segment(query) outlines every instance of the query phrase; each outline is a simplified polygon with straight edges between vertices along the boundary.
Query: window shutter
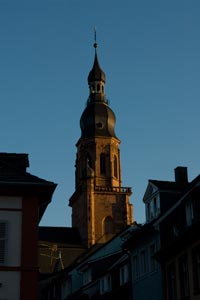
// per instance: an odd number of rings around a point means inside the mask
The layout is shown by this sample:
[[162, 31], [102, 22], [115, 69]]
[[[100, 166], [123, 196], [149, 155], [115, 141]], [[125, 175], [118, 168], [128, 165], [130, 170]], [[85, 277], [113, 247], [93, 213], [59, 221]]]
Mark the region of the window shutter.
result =
[[6, 222], [2, 221], [0, 221], [0, 264], [4, 264], [5, 263], [6, 251], [6, 241], [7, 229]]

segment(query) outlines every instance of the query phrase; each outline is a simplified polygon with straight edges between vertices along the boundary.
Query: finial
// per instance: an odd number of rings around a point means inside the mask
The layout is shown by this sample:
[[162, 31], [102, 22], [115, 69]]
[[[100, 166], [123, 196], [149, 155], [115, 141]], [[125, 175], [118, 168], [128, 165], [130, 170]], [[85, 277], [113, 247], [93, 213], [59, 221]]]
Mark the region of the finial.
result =
[[94, 44], [93, 45], [95, 49], [99, 46], [98, 45], [96, 41], [96, 27], [94, 27]]

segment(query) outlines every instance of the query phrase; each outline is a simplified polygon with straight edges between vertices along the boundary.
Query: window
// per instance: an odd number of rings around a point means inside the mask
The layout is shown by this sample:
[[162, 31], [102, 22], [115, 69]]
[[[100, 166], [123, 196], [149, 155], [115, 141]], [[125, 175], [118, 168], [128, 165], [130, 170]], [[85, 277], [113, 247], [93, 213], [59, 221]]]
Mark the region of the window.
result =
[[199, 220], [200, 218], [200, 202], [198, 197], [196, 197], [192, 199], [193, 210], [194, 216], [193, 216], [195, 220]]
[[105, 292], [104, 282], [104, 278], [100, 280], [100, 294], [104, 294]]
[[92, 160], [90, 155], [88, 153], [87, 155], [87, 160], [86, 158], [87, 163], [87, 167], [93, 168], [92, 167]]
[[158, 271], [157, 270], [157, 262], [155, 258], [156, 246], [156, 242], [152, 242], [150, 245], [150, 243], [143, 248], [137, 250], [137, 252], [135, 252], [132, 258], [133, 269], [132, 273], [133, 275], [133, 279], [136, 280], [152, 272]]
[[157, 214], [157, 201], [156, 196], [153, 200], [153, 206], [154, 216], [158, 215]]
[[133, 258], [133, 279], [136, 280], [137, 280], [139, 276], [138, 267], [139, 267], [138, 264], [138, 255], [134, 255]]
[[147, 262], [146, 253], [145, 249], [144, 249], [140, 251], [140, 274], [143, 275], [147, 272]]
[[154, 258], [156, 248], [155, 244], [151, 244], [149, 248], [150, 262], [150, 271], [152, 272], [156, 270], [156, 263], [155, 256]]
[[100, 279], [100, 294], [103, 294], [110, 291], [111, 289], [111, 277], [109, 273], [108, 275], [107, 275]]
[[194, 294], [199, 294], [200, 292], [200, 245], [199, 245], [193, 249], [192, 254], [192, 262], [193, 276], [193, 280]]
[[6, 254], [7, 238], [7, 223], [4, 221], [0, 221], [0, 265], [1, 265], [5, 264], [6, 258]]
[[117, 162], [117, 158], [115, 154], [114, 157], [114, 177], [118, 178], [118, 171]]
[[91, 269], [88, 269], [84, 271], [83, 274], [83, 283], [84, 285], [90, 282], [91, 282], [92, 278], [92, 276]]
[[193, 212], [193, 208], [191, 200], [190, 202], [189, 200], [186, 204], [186, 222], [188, 226], [192, 225], [192, 222], [194, 217]]
[[67, 279], [65, 283], [65, 287], [67, 295], [70, 295], [68, 294], [72, 293], [72, 278], [71, 277]]
[[107, 234], [113, 234], [114, 232], [114, 223], [112, 217], [109, 216], [105, 218], [104, 222], [103, 226], [104, 224], [104, 232], [102, 233]]
[[170, 300], [177, 300], [177, 295], [176, 278], [176, 272], [175, 265], [176, 264], [172, 263], [168, 266], [167, 271], [167, 287], [168, 295], [167, 299]]
[[180, 257], [179, 262], [179, 271], [180, 289], [181, 299], [188, 299], [190, 294], [189, 285], [189, 277], [188, 266], [188, 262], [187, 255], [184, 255]]
[[127, 265], [123, 265], [120, 269], [120, 285], [123, 285], [128, 282], [129, 278], [129, 274], [128, 265], [126, 264]]
[[146, 216], [148, 223], [150, 220], [150, 205], [149, 201], [146, 205]]
[[160, 198], [158, 194], [157, 193], [156, 197], [154, 197], [148, 200], [148, 202], [146, 202], [146, 214], [147, 222], [151, 221], [153, 219], [159, 215], [160, 213]]
[[106, 157], [105, 153], [101, 153], [100, 158], [100, 174], [105, 175], [106, 173]]

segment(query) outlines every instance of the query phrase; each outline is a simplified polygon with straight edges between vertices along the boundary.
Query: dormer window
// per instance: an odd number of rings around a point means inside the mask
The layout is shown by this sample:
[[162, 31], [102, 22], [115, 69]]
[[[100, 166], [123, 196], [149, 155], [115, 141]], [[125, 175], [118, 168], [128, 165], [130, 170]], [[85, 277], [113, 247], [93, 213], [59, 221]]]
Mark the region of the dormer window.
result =
[[146, 214], [147, 222], [151, 221], [150, 220], [150, 203], [148, 203], [150, 202], [146, 203]]
[[147, 203], [146, 201], [146, 214], [147, 222], [149, 222], [153, 220], [155, 218], [160, 214], [160, 199], [158, 193], [155, 197], [155, 194], [154, 197], [149, 199]]
[[186, 208], [185, 206], [186, 212], [186, 222], [188, 226], [192, 225], [192, 222], [194, 218], [194, 215], [192, 202], [191, 200], [187, 202], [186, 203]]

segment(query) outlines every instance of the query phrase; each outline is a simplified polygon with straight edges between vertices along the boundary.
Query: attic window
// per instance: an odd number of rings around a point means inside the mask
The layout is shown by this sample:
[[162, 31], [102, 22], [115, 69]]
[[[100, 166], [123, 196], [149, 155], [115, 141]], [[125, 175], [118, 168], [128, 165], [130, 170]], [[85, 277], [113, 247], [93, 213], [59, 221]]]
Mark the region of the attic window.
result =
[[152, 198], [147, 202], [146, 202], [145, 208], [146, 206], [146, 214], [147, 222], [149, 222], [153, 219], [157, 217], [160, 213], [160, 199], [159, 195], [155, 195], [157, 196]]
[[185, 206], [186, 212], [186, 222], [188, 226], [192, 225], [193, 219], [194, 219], [194, 215], [192, 202], [191, 200], [187, 202], [186, 203], [186, 208]]
[[149, 201], [146, 205], [146, 214], [147, 222], [150, 221], [150, 205]]

